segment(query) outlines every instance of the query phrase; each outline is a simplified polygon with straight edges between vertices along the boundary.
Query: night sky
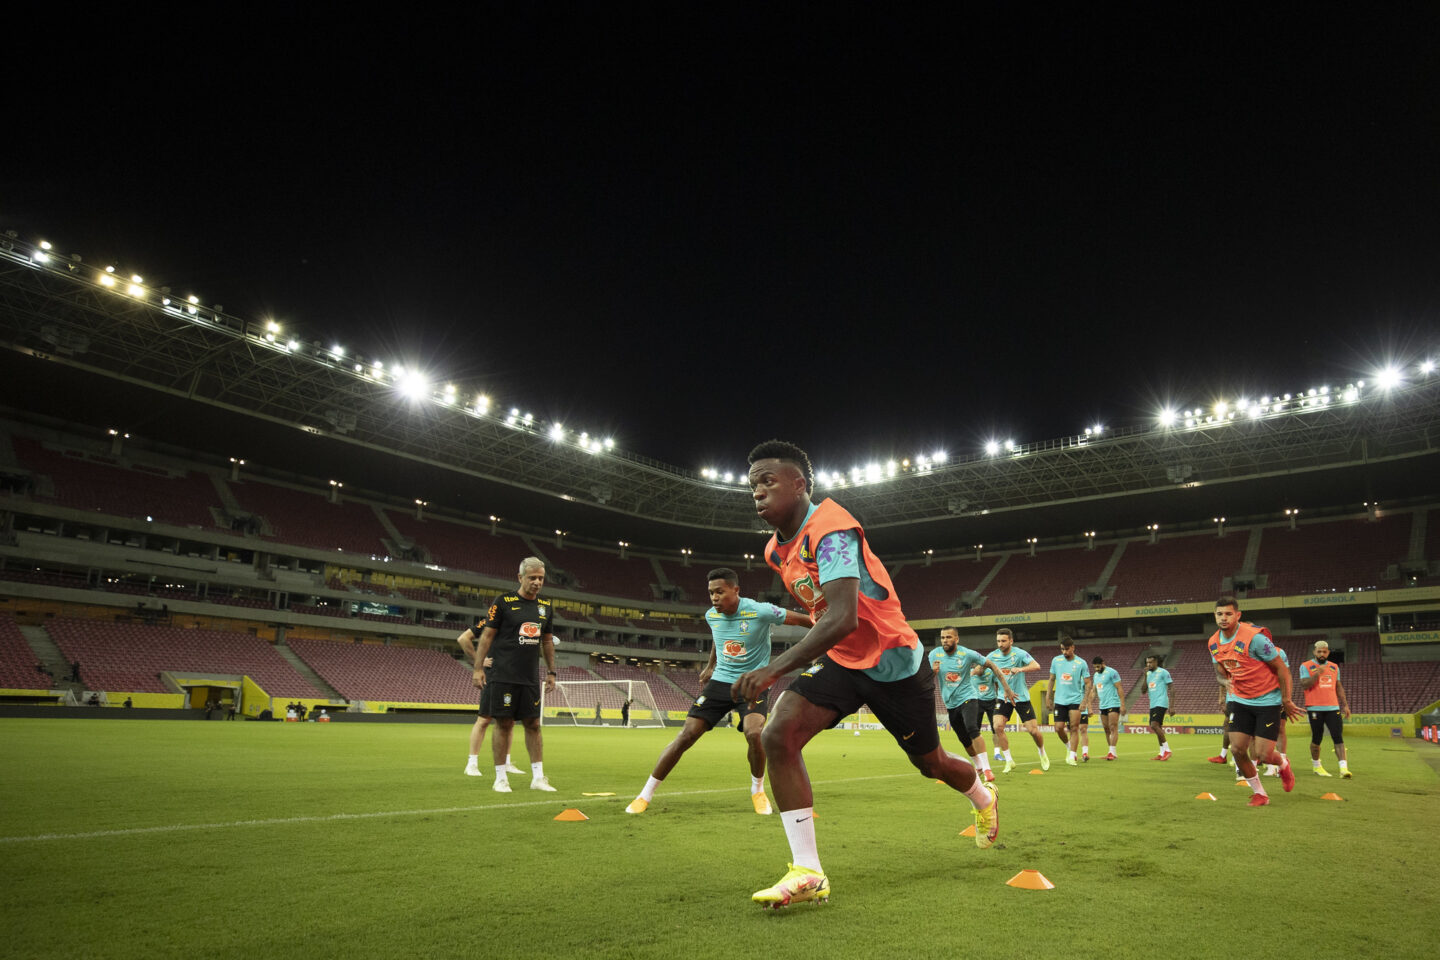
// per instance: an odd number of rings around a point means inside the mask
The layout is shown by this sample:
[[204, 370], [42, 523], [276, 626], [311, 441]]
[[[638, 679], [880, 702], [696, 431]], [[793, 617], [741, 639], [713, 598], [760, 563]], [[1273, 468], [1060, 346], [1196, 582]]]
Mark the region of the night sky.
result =
[[729, 4], [535, 12], [529, 4], [478, 4], [465, 19], [355, 25], [255, 15], [199, 33], [172, 22], [130, 25], [135, 36], [42, 37], [10, 71], [31, 94], [12, 96], [0, 186], [0, 226], [223, 305], [233, 315], [276, 318], [299, 335], [428, 371], [577, 430], [614, 434], [620, 447], [686, 467], [738, 468], [752, 443], [778, 434], [809, 447], [817, 466], [844, 469], [866, 458], [975, 450], [987, 437], [1039, 440], [1147, 418], [1163, 404], [1300, 390], [1435, 353], [1440, 339], [1440, 6], [1398, 3], [1341, 14], [1313, 5], [1068, 6], [964, 5], [957, 11], [830, 5], [752, 17]]

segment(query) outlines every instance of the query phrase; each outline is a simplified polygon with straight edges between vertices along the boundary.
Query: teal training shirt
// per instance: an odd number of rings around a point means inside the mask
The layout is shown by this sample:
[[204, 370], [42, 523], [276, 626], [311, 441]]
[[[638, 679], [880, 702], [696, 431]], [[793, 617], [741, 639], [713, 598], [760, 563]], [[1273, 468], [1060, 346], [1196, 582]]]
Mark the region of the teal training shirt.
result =
[[1118, 672], [1112, 667], [1106, 666], [1103, 670], [1096, 672], [1094, 676], [1094, 685], [1097, 692], [1099, 709], [1121, 708], [1122, 704], [1119, 689], [1122, 681]]
[[1159, 668], [1155, 670], [1146, 672], [1146, 687], [1151, 708], [1163, 707], [1168, 709], [1170, 705], [1168, 693], [1169, 685], [1173, 682], [1170, 673], [1164, 668]]
[[1053, 686], [1055, 704], [1079, 705], [1082, 701], [1085, 689], [1085, 680], [1090, 674], [1089, 668], [1082, 658], [1077, 656], [1068, 660], [1062, 655], [1058, 655], [1052, 659], [1050, 670]]
[[[988, 658], [1000, 668], [1006, 668], [1016, 671], [1004, 677], [1017, 702], [1029, 701], [1028, 686], [1025, 673], [1017, 672], [1022, 668], [1036, 662], [1025, 650], [1012, 646], [1009, 654], [1002, 653], [998, 647], [990, 653]], [[1003, 690], [995, 683], [994, 692], [996, 699], [1003, 699]]]
[[937, 647], [931, 651], [929, 659], [933, 670], [941, 676], [941, 688], [942, 698], [947, 708], [959, 707], [964, 701], [978, 698], [976, 679], [970, 672], [973, 667], [985, 664], [983, 656], [962, 645], [957, 645], [954, 654], [945, 654], [943, 647]]
[[771, 653], [770, 625], [784, 623], [785, 611], [777, 606], [741, 597], [735, 614], [727, 615], [711, 607], [706, 613], [706, 620], [712, 634], [717, 662], [711, 679], [733, 684], [744, 673], [763, 667], [769, 662]]

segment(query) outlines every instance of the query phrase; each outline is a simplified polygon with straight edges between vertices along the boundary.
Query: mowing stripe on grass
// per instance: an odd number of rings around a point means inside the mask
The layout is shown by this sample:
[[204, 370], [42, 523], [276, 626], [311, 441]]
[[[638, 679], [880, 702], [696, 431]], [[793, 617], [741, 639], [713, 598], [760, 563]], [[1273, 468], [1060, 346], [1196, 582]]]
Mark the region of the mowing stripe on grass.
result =
[[[0, 844], [24, 843], [57, 840], [77, 840], [244, 827], [315, 823], [394, 817], [417, 816], [526, 808], [540, 806], [555, 806], [561, 801], [557, 798], [532, 801], [422, 809], [385, 811], [258, 819], [196, 824], [178, 824], [69, 833], [53, 833], [25, 836], [0, 836]], [[817, 781], [816, 786], [900, 778], [913, 778], [916, 774], [912, 772]], [[737, 788], [727, 787], [666, 793], [666, 797], [674, 797], [737, 792]], [[614, 803], [615, 799], [600, 802]]]

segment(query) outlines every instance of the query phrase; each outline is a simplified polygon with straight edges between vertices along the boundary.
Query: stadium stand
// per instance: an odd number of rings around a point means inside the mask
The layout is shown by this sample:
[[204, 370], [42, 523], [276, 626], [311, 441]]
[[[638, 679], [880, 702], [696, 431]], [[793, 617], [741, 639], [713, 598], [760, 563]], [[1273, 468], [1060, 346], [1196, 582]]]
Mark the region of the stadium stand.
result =
[[350, 619], [348, 614], [337, 607], [326, 605], [314, 605], [291, 602], [288, 608], [292, 613]]
[[1033, 558], [1025, 553], [1012, 554], [986, 589], [984, 602], [974, 613], [988, 615], [1005, 613], [1073, 609], [1081, 605], [1076, 598], [1077, 592], [1096, 582], [1111, 553], [1107, 550], [1089, 550], [1079, 547], [1036, 552]]
[[214, 528], [216, 512], [222, 506], [209, 476], [193, 471], [178, 476], [164, 469], [140, 464], [123, 465], [121, 461], [89, 455], [77, 450], [55, 451], [34, 438], [16, 434], [11, 439], [17, 459], [38, 478], [48, 478], [49, 484], [37, 482], [30, 495], [37, 501], [54, 503], [69, 508], [143, 520], [152, 517], [159, 522], [205, 529]]
[[40, 671], [40, 662], [12, 618], [0, 618], [0, 689], [47, 690], [57, 686], [54, 678]]
[[340, 550], [365, 555], [383, 554], [387, 552], [381, 539], [385, 532], [370, 506], [352, 501], [332, 503], [324, 495], [290, 487], [283, 487], [256, 480], [230, 482], [229, 487], [236, 499], [246, 511], [264, 518], [269, 525], [269, 539], [289, 544], [330, 551]]
[[[1361, 633], [1342, 633], [1340, 638], [1344, 653], [1345, 664], [1380, 662], [1381, 657], [1379, 635], [1374, 632], [1363, 632]], [[1310, 658], [1308, 651], [1304, 659]]]
[[487, 529], [430, 517], [418, 521], [412, 513], [386, 509], [386, 516], [402, 535], [424, 549], [434, 564], [508, 580], [516, 579], [519, 561], [529, 552], [521, 542], [509, 536], [492, 537]]
[[1267, 527], [1263, 531], [1255, 573], [1267, 576], [1266, 586], [1248, 591], [1250, 597], [1376, 589], [1400, 586], [1399, 580], [1384, 581], [1387, 567], [1404, 561], [1407, 555], [1411, 520], [1408, 513], [1373, 520], [1353, 519], [1302, 524], [1293, 531], [1284, 526]]
[[1146, 540], [1135, 540], [1128, 543], [1106, 585], [1115, 587], [1113, 593], [1103, 605], [1125, 606], [1155, 603], [1210, 602], [1221, 594], [1222, 580], [1241, 571], [1248, 537], [1245, 532], [1236, 532], [1224, 538], [1211, 535], [1195, 535], [1162, 539], [1153, 544]]
[[441, 651], [393, 645], [342, 643], [324, 640], [294, 638], [287, 645], [328, 684], [348, 700], [381, 701], [418, 703], [475, 704], [478, 695], [473, 685], [469, 665]]
[[630, 557], [622, 560], [617, 553], [589, 549], [569, 543], [564, 549], [547, 549], [546, 555], [551, 564], [569, 574], [573, 580], [571, 588], [595, 595], [647, 600], [656, 599], [652, 585], [655, 580], [654, 571], [647, 559]]
[[927, 567], [922, 563], [908, 563], [891, 569], [893, 583], [907, 617], [914, 619], [931, 619], [958, 616], [951, 604], [964, 594], [972, 592], [994, 565], [996, 559], [989, 557], [976, 564], [971, 558], [936, 562]]
[[248, 675], [272, 697], [324, 697], [267, 642], [245, 633], [78, 619], [57, 619], [47, 622], [46, 630], [68, 660], [81, 663], [81, 679], [89, 690], [148, 692], [169, 692], [158, 676], [161, 671], [180, 671], [207, 674]]

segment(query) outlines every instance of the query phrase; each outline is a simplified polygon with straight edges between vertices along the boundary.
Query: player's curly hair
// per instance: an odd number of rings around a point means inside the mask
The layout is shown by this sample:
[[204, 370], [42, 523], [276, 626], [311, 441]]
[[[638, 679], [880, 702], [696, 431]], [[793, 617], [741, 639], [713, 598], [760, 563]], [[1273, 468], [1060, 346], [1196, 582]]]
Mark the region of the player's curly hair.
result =
[[732, 585], [738, 585], [739, 579], [738, 574], [733, 569], [726, 567], [711, 569], [707, 575], [707, 581], [721, 580]]
[[773, 439], [759, 444], [751, 450], [748, 456], [747, 463], [751, 465], [761, 459], [776, 459], [793, 464], [800, 470], [805, 480], [807, 493], [814, 491], [813, 469], [809, 458], [805, 451], [793, 443], [777, 439]]

